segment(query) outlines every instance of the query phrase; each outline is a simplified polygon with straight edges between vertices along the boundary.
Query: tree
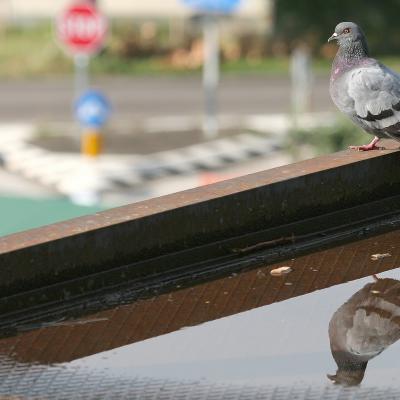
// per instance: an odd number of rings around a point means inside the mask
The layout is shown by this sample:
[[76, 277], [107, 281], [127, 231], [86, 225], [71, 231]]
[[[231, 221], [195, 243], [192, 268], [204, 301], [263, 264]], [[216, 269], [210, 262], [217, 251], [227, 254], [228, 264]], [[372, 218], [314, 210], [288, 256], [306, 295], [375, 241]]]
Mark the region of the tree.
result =
[[400, 30], [398, 24], [398, 18], [400, 11], [400, 0], [387, 0], [380, 2], [373, 0], [336, 0], [332, 1], [320, 0], [295, 1], [291, 0], [276, 0], [276, 36], [290, 43], [298, 39], [305, 39], [314, 41], [323, 44], [332, 33], [337, 23], [344, 21], [352, 21], [358, 23], [366, 33], [373, 54], [400, 53]]

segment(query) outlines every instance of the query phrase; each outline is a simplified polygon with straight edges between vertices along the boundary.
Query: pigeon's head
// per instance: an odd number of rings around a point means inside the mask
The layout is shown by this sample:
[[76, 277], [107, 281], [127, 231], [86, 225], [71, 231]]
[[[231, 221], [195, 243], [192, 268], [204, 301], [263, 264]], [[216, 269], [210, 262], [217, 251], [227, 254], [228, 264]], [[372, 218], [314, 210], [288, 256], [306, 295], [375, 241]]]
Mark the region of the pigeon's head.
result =
[[339, 46], [343, 48], [351, 48], [355, 45], [360, 45], [364, 49], [366, 53], [368, 52], [367, 45], [364, 33], [358, 25], [352, 22], [342, 22], [337, 25], [333, 34], [327, 41], [330, 42], [336, 40]]

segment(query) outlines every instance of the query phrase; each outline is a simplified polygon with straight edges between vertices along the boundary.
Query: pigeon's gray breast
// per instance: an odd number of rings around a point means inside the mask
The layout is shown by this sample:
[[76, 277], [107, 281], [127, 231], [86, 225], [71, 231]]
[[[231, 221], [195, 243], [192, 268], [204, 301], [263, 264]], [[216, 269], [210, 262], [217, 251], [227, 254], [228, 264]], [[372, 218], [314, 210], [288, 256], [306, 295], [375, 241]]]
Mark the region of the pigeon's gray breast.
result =
[[351, 117], [354, 113], [354, 99], [349, 95], [348, 90], [348, 71], [343, 73], [339, 69], [335, 69], [332, 73], [330, 84], [330, 94], [332, 99], [334, 103], [338, 109]]

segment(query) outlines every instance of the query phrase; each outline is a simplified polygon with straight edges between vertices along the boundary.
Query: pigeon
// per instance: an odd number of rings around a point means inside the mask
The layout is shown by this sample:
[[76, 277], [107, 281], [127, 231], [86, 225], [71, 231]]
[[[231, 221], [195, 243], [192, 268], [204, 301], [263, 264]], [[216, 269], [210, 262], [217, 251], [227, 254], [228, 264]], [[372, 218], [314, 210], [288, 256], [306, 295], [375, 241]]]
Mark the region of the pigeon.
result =
[[400, 281], [386, 278], [381, 280], [374, 275], [375, 283], [369, 283], [356, 293], [333, 314], [329, 324], [329, 336], [332, 355], [338, 367], [336, 374], [327, 376], [335, 383], [350, 386], [359, 385], [363, 379], [368, 362], [394, 343], [400, 338]]
[[377, 145], [380, 139], [389, 138], [400, 141], [400, 75], [390, 69], [375, 59], [370, 57], [367, 43], [364, 33], [358, 25], [352, 22], [341, 22], [336, 26], [335, 31], [327, 42], [337, 41], [339, 47], [332, 65], [330, 81], [330, 94], [333, 101], [340, 111], [349, 116], [352, 121], [368, 133], [374, 135], [374, 139], [367, 145], [359, 146], [350, 146], [351, 149], [362, 151], [381, 149]]

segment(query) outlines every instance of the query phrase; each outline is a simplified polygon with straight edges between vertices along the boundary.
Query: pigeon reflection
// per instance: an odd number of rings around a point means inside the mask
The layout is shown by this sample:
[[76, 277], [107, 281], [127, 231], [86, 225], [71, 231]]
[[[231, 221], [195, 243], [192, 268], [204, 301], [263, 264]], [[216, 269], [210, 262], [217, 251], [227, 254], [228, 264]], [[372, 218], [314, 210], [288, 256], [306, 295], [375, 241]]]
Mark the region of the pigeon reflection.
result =
[[400, 281], [392, 279], [380, 279], [374, 275], [375, 282], [367, 284], [357, 292], [334, 313], [329, 324], [329, 334], [331, 351], [338, 368], [336, 374], [328, 376], [334, 383], [351, 386], [360, 384], [363, 379], [368, 362], [400, 338]]

